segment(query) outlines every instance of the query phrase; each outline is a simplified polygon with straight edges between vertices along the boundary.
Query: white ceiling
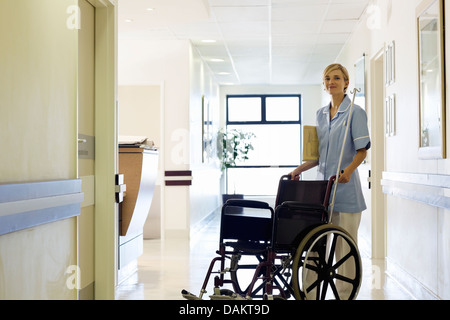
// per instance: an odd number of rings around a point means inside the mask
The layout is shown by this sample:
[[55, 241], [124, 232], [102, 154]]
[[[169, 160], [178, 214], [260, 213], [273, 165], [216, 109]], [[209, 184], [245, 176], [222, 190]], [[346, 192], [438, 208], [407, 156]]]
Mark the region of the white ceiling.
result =
[[[202, 58], [214, 73], [219, 83], [224, 84], [249, 85], [280, 85], [317, 84], [321, 82], [321, 73], [327, 65], [334, 62], [346, 42], [354, 31], [370, 0], [119, 0], [118, 26], [119, 38], [119, 63], [136, 63], [145, 59], [155, 59], [164, 54], [163, 50], [154, 50], [162, 46], [155, 44], [170, 40], [189, 39], [198, 50]], [[215, 43], [203, 43], [202, 40], [215, 40]], [[129, 49], [130, 41], [134, 42], [134, 50]], [[216, 63], [210, 59], [223, 59]], [[132, 57], [139, 52], [140, 58]]]

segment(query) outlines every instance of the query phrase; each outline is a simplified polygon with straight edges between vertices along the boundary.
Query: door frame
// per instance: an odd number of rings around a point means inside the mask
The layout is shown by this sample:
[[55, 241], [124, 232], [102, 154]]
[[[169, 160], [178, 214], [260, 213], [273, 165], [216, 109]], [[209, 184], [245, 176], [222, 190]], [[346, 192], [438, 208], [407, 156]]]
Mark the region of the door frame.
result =
[[372, 149], [371, 155], [372, 173], [371, 181], [372, 187], [371, 195], [372, 211], [372, 258], [377, 259], [384, 259], [386, 255], [386, 199], [381, 186], [382, 175], [385, 170], [385, 117], [384, 113], [385, 105], [385, 77], [384, 73], [385, 55], [385, 49], [383, 46], [376, 54], [371, 57], [370, 61], [371, 79], [370, 83], [371, 101], [371, 107]]
[[118, 257], [118, 206], [115, 201], [115, 176], [118, 171], [117, 118], [117, 5], [115, 0], [87, 0], [95, 9], [95, 156], [95, 211], [94, 234], [94, 247], [95, 253], [94, 262], [95, 300], [115, 299], [115, 290], [117, 283]]

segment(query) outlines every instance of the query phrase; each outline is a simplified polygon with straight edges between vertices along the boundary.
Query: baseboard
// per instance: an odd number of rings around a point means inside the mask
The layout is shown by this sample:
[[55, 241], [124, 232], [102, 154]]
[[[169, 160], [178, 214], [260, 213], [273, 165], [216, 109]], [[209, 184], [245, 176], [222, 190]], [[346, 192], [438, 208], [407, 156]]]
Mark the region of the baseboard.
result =
[[95, 294], [95, 289], [94, 282], [92, 282], [80, 290], [79, 291], [79, 300], [94, 300]]
[[416, 300], [440, 300], [438, 296], [432, 292], [427, 288], [419, 281], [402, 268], [393, 262], [388, 258], [386, 258], [386, 274], [396, 281], [401, 286]]

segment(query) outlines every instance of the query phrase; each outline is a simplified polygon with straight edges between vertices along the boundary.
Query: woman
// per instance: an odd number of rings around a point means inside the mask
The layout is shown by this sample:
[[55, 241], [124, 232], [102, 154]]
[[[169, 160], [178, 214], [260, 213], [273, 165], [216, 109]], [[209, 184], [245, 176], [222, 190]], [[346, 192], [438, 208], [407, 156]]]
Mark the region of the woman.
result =
[[[340, 155], [351, 105], [352, 101], [346, 94], [349, 84], [349, 75], [347, 69], [339, 64], [332, 64], [325, 69], [323, 75], [323, 82], [324, 88], [331, 96], [331, 103], [317, 111], [316, 115], [320, 157], [318, 161], [305, 162], [290, 173], [292, 179], [297, 179], [302, 172], [318, 166], [318, 180], [328, 180], [331, 176], [336, 175]], [[361, 107], [354, 105], [348, 134], [346, 139], [341, 168], [342, 172], [339, 176], [333, 215], [331, 222], [345, 229], [357, 243], [357, 234], [361, 219], [361, 213], [367, 208], [362, 192], [360, 180], [357, 168], [364, 160], [371, 145], [367, 123], [367, 114]]]

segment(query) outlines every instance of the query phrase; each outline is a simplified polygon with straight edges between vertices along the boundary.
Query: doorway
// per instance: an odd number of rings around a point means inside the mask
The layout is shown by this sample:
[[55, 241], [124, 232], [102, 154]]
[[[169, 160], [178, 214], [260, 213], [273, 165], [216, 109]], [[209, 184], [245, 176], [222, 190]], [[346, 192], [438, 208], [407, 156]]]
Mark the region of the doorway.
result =
[[[94, 27], [94, 70], [95, 74], [93, 86], [94, 94], [94, 126], [93, 135], [95, 139], [95, 160], [93, 165], [94, 179], [94, 201], [95, 205], [93, 233], [94, 254], [93, 269], [95, 282], [93, 286], [94, 290], [94, 298], [98, 300], [114, 299], [117, 282], [118, 206], [115, 201], [115, 180], [117, 172], [118, 153], [117, 140], [117, 109], [116, 105], [117, 85], [117, 70], [116, 66], [117, 44], [116, 24], [117, 10], [116, 0], [86, 0], [90, 4], [81, 5], [80, 9], [86, 8], [93, 11]], [[84, 17], [83, 11], [80, 17]]]
[[95, 8], [86, 0], [80, 0], [78, 4], [82, 18], [80, 21], [80, 28], [78, 31], [78, 109], [78, 165], [77, 169], [78, 173], [78, 178], [82, 180], [82, 190], [84, 194], [84, 201], [81, 206], [81, 212], [78, 218], [78, 265], [83, 274], [80, 277], [79, 300], [90, 300], [94, 299], [94, 253], [95, 194], [94, 190], [95, 186], [95, 130], [94, 121], [95, 105], [94, 101], [95, 93], [95, 65], [94, 61], [95, 57]]
[[371, 111], [370, 118], [372, 139], [371, 162], [372, 166], [371, 183], [371, 206], [372, 210], [371, 225], [372, 232], [371, 247], [372, 251], [371, 255], [373, 259], [384, 259], [386, 254], [386, 200], [382, 190], [381, 181], [383, 173], [385, 169], [385, 133], [384, 114], [385, 96], [384, 53], [385, 51], [383, 47], [370, 61], [371, 79], [370, 83], [371, 95]]

